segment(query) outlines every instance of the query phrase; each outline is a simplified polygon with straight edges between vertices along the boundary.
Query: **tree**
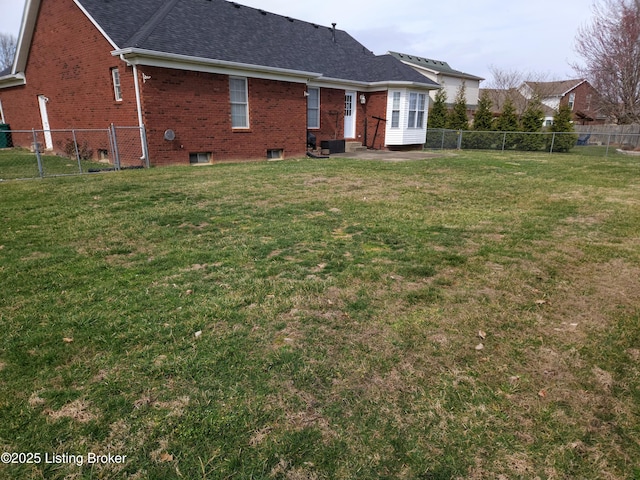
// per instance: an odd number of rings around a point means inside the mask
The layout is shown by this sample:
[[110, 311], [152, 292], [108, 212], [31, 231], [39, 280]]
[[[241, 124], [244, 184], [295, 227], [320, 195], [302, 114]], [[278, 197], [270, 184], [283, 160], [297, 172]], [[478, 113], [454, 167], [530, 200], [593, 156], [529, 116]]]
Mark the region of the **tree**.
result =
[[493, 115], [491, 110], [492, 104], [489, 94], [485, 91], [481, 94], [474, 117], [473, 128], [474, 132], [470, 132], [465, 134], [462, 141], [462, 148], [483, 149], [487, 149], [492, 147], [493, 141], [497, 138], [494, 134], [489, 132], [492, 128], [493, 122]]
[[429, 113], [429, 128], [445, 128], [447, 125], [447, 93], [441, 88], [436, 94], [433, 104]]
[[519, 126], [518, 123], [518, 118], [515, 109], [514, 105], [510, 98], [507, 98], [503, 106], [502, 111], [499, 117], [494, 120], [495, 130], [506, 132], [510, 132], [517, 131]]
[[0, 71], [12, 67], [16, 50], [17, 41], [15, 37], [11, 35], [0, 33]]
[[447, 124], [448, 128], [456, 130], [468, 130], [469, 126], [467, 114], [466, 89], [465, 83], [463, 82], [458, 89], [452, 111], [449, 113]]
[[516, 148], [521, 150], [534, 151], [538, 150], [544, 145], [544, 136], [537, 134], [541, 130], [544, 119], [544, 114], [541, 103], [538, 97], [534, 97], [529, 102], [526, 109], [523, 114], [521, 120], [520, 128], [522, 132], [529, 132], [521, 134], [517, 142]]
[[480, 131], [488, 131], [492, 129], [493, 115], [491, 110], [492, 102], [485, 90], [480, 97], [477, 108], [474, 117], [473, 129]]
[[550, 148], [550, 143], [553, 142], [553, 152], [568, 152], [576, 143], [578, 136], [572, 133], [574, 130], [572, 122], [572, 109], [567, 105], [562, 105], [558, 110], [554, 116], [553, 124], [550, 128], [550, 132], [557, 132], [557, 135], [549, 136], [547, 140], [548, 144], [546, 148]]
[[[514, 105], [510, 98], [508, 96], [503, 106], [501, 115], [496, 119], [494, 120], [495, 130], [506, 132], [515, 132], [519, 129], [518, 119]], [[517, 140], [517, 134], [511, 133], [503, 136], [503, 148], [513, 148]]]
[[640, 121], [640, 47], [640, 0], [602, 0], [594, 5], [594, 14], [591, 23], [579, 28], [575, 41], [575, 50], [584, 61], [583, 65], [573, 65], [574, 69], [588, 80], [599, 93], [598, 105], [602, 113], [610, 117], [618, 124], [626, 124]]
[[552, 93], [553, 83], [547, 73], [543, 73], [531, 71], [521, 71], [514, 69], [510, 70], [502, 69], [494, 65], [489, 66], [492, 77], [487, 83], [487, 88], [494, 90], [492, 97], [494, 104], [498, 111], [502, 111], [505, 100], [510, 99], [515, 109], [516, 113], [519, 117], [523, 114], [531, 100], [536, 97], [540, 99], [547, 97]]

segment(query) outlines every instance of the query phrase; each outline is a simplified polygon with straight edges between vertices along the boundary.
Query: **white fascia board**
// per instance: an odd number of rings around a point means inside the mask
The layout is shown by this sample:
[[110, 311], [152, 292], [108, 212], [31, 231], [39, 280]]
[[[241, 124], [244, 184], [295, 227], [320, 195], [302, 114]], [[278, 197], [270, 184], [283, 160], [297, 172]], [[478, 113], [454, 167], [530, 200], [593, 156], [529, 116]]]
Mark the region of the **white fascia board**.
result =
[[438, 75], [442, 73], [438, 70], [431, 69], [424, 66], [419, 65], [405, 61], [401, 60], [404, 64], [418, 70], [423, 70], [437, 76]]
[[115, 43], [104, 30], [95, 20], [83, 6], [80, 2], [80, 0], [74, 0], [74, 2], [78, 7], [91, 22], [94, 26], [103, 36], [109, 43], [113, 49], [118, 49], [118, 47]]
[[30, 49], [40, 4], [40, 0], [27, 0], [24, 6], [20, 31], [18, 39], [14, 61], [12, 68], [12, 74], [16, 74], [25, 70], [29, 52]]
[[118, 56], [124, 61], [131, 64], [210, 73], [243, 76], [254, 78], [302, 83], [307, 83], [312, 79], [321, 77], [320, 73], [293, 70], [212, 59], [160, 52], [135, 48], [126, 48], [112, 51], [112, 56]]
[[474, 80], [481, 81], [485, 80], [484, 78], [463, 72], [457, 71], [445, 71], [432, 69], [428, 68], [428, 67], [405, 61], [401, 61], [406, 65], [411, 67], [418, 71], [422, 70], [430, 73], [436, 75], [442, 75], [470, 80]]
[[442, 87], [438, 85], [430, 85], [416, 82], [404, 81], [363, 82], [338, 79], [325, 77], [322, 77], [309, 82], [309, 86], [349, 90], [355, 90], [363, 92], [368, 92], [385, 91], [394, 88], [408, 88], [426, 90], [436, 90]]
[[0, 77], [0, 89], [9, 88], [13, 87], [26, 85], [26, 76], [22, 73], [18, 73], [16, 74], [12, 74]]
[[401, 88], [419, 90], [437, 90], [441, 88], [441, 86], [437, 84], [435, 85], [431, 85], [417, 82], [407, 81], [388, 81], [386, 82], [373, 82], [369, 84], [372, 88], [386, 89]]

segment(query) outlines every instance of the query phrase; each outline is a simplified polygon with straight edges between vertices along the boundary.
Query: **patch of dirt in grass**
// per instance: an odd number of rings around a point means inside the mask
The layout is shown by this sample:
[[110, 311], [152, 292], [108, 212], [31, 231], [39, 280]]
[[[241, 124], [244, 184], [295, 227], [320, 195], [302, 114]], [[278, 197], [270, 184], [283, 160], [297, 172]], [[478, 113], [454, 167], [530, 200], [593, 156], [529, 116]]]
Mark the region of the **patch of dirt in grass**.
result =
[[598, 385], [606, 392], [610, 392], [613, 386], [614, 382], [612, 374], [606, 371], [605, 371], [598, 367], [593, 367], [592, 372]]
[[608, 328], [612, 312], [637, 309], [640, 304], [640, 267], [630, 264], [622, 259], [615, 259], [606, 263], [581, 265], [573, 268], [567, 267], [569, 274], [566, 281], [562, 282], [550, 300], [550, 304], [545, 315], [559, 324], [563, 323], [576, 324], [576, 334], [584, 334], [591, 328], [598, 330]]
[[314, 466], [311, 462], [305, 462], [305, 467], [291, 467], [290, 463], [286, 460], [281, 458], [278, 464], [274, 467], [272, 469], [269, 476], [271, 478], [283, 478], [286, 480], [318, 480], [319, 478], [317, 474], [310, 469]]
[[97, 418], [97, 415], [90, 411], [90, 406], [88, 402], [83, 399], [78, 399], [65, 405], [56, 411], [49, 409], [43, 410], [43, 413], [53, 420], [57, 420], [61, 418], [70, 418], [75, 421], [82, 423], [88, 422]]
[[39, 396], [39, 392], [33, 392], [29, 398], [28, 401], [29, 405], [33, 408], [44, 405], [46, 402], [44, 399]]
[[326, 177], [311, 177], [313, 178], [306, 179], [303, 184], [308, 187], [308, 186], [312, 186], [318, 184], [322, 184], [327, 183], [331, 180], [330, 179]]
[[183, 396], [173, 400], [167, 401], [160, 401], [152, 395], [144, 395], [134, 402], [134, 408], [139, 409], [149, 407], [168, 410], [167, 417], [181, 417], [185, 409], [190, 403], [190, 396]]
[[53, 254], [44, 252], [39, 252], [35, 251], [37, 252], [32, 252], [28, 255], [26, 256], [21, 258], [21, 261], [26, 262], [33, 261], [50, 258]]

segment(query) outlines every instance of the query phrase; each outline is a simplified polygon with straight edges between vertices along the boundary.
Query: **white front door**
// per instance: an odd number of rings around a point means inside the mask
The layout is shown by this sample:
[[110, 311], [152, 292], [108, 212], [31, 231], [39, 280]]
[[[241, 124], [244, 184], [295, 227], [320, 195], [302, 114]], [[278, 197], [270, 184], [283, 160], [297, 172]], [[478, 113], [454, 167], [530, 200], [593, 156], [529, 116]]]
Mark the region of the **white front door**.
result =
[[45, 142], [45, 146], [47, 150], [52, 150], [53, 146], [52, 137], [49, 122], [47, 108], [47, 103], [49, 100], [46, 96], [42, 95], [38, 95], [38, 99], [42, 122], [44, 133]]
[[344, 137], [347, 139], [355, 138], [356, 114], [356, 92], [345, 92], [345, 102], [344, 125]]

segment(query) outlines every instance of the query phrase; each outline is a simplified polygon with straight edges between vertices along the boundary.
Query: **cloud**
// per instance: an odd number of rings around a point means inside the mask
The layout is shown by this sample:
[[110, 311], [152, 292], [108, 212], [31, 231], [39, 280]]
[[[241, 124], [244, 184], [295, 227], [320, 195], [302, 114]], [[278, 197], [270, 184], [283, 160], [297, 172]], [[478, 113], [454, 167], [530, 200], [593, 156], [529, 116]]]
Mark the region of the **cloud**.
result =
[[[293, 2], [289, 0], [233, 0], [238, 3], [306, 21], [328, 26], [335, 22], [338, 29], [345, 30], [377, 55], [392, 50], [449, 62], [453, 68], [484, 77], [489, 75], [489, 65], [524, 71], [548, 72], [557, 77], [573, 76], [567, 62], [574, 59], [573, 41], [578, 28], [589, 20], [592, 12], [589, 0], [547, 0], [506, 2], [502, 0], [449, 0], [445, 1], [395, 0], [391, 3], [387, 0], [324, 0], [321, 7], [305, 2]], [[19, 30], [24, 0], [0, 0], [0, 32], [17, 34]]]

